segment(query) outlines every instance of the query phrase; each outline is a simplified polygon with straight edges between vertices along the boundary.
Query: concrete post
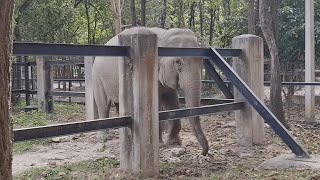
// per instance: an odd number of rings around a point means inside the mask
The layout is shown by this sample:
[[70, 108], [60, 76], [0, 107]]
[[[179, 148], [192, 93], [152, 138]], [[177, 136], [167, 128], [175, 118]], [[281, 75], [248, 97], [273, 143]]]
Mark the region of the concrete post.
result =
[[91, 57], [87, 56], [85, 57], [84, 58], [85, 77], [85, 102], [86, 116], [86, 120], [90, 120], [97, 119], [98, 117], [97, 112], [97, 108], [95, 104], [93, 93], [93, 84], [92, 73], [92, 69], [94, 61], [94, 57]]
[[[305, 3], [305, 82], [314, 82], [315, 80], [315, 47], [314, 26], [314, 0], [306, 0]], [[310, 121], [314, 121], [315, 119], [315, 86], [305, 86], [305, 116], [306, 120]]]
[[[236, 72], [248, 85], [255, 94], [262, 100], [264, 96], [263, 71], [264, 60], [263, 49], [263, 41], [260, 37], [253, 35], [242, 35], [233, 38], [232, 43], [232, 48], [242, 49], [242, 52], [239, 58], [233, 58], [233, 68]], [[265, 140], [264, 120], [246, 100], [236, 88], [234, 88], [234, 95], [235, 101], [244, 101], [246, 104], [244, 110], [238, 111], [235, 112], [237, 141], [239, 145], [246, 146], [251, 146], [254, 144], [262, 144]]]
[[120, 112], [120, 116], [130, 115], [133, 119], [133, 125], [129, 128], [122, 128], [120, 131], [120, 168], [126, 171], [136, 173], [140, 173], [144, 177], [157, 177], [159, 174], [159, 137], [158, 92], [158, 77], [157, 44], [157, 35], [146, 28], [142, 27], [135, 27], [137, 28], [128, 29], [119, 34], [119, 44], [122, 46], [130, 46], [130, 59], [124, 57], [119, 63], [119, 90]]
[[52, 96], [49, 95], [49, 91], [53, 89], [53, 78], [50, 66], [46, 65], [46, 62], [44, 58], [45, 57], [39, 56], [36, 57], [37, 67], [37, 94], [38, 104], [38, 108], [41, 109], [46, 112], [49, 113], [53, 112], [53, 100]]

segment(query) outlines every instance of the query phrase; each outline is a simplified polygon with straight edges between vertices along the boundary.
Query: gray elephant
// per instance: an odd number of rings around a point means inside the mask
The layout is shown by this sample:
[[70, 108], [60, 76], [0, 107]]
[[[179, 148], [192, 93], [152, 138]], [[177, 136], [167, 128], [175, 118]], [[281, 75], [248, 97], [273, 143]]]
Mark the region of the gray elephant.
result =
[[[159, 106], [160, 110], [179, 109], [178, 89], [181, 89], [185, 97], [187, 107], [193, 107], [200, 106], [201, 94], [201, 74], [202, 58], [188, 57], [161, 57], [159, 61]], [[93, 67], [93, 78], [94, 96], [98, 111], [99, 118], [104, 118], [109, 117], [109, 113], [111, 102], [114, 102], [118, 109], [119, 97], [119, 87], [118, 64], [119, 57], [96, 57]], [[157, 34], [159, 47], [183, 47], [187, 48], [198, 47], [197, 43], [197, 39], [191, 30], [176, 28], [166, 30], [159, 28], [150, 28], [150, 30]], [[161, 122], [160, 129], [160, 137], [159, 142], [163, 145], [162, 132], [165, 128], [167, 132], [166, 144], [171, 145], [177, 144], [181, 146], [181, 140], [179, 134], [181, 127], [180, 119], [175, 121], [166, 121], [166, 127]], [[209, 149], [208, 142], [202, 130], [199, 117], [193, 117], [189, 119], [193, 131], [198, 141], [202, 147], [202, 155], [206, 155]], [[114, 36], [106, 45], [118, 45], [118, 37]]]

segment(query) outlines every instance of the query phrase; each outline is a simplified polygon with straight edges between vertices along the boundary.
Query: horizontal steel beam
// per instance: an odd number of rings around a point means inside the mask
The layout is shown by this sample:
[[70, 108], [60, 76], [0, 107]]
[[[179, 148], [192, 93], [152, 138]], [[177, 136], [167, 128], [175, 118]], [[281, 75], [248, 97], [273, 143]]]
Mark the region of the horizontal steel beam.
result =
[[18, 63], [12, 63], [12, 66], [26, 66], [24, 65], [31, 66], [35, 66], [36, 64], [36, 62], [30, 62], [24, 63], [26, 62], [22, 62]]
[[70, 60], [66, 61], [46, 61], [47, 65], [51, 66], [56, 65], [56, 66], [63, 65], [75, 65], [84, 64], [84, 60], [75, 60], [69, 61]]
[[[226, 99], [210, 98], [201, 98], [201, 105], [211, 105], [216, 104], [229, 103], [234, 102], [234, 99]], [[184, 104], [185, 102], [185, 98], [183, 97], [179, 97], [179, 102]]]
[[13, 130], [14, 134], [14, 140], [15, 142], [35, 139], [52, 137], [80, 133], [93, 131], [111, 128], [117, 128], [130, 126], [132, 122], [132, 118], [128, 116], [123, 117], [109, 118], [86, 121], [77, 122], [60, 124], [53, 125], [28, 128], [15, 129]]
[[[304, 86], [310, 85], [308, 86], [319, 86], [320, 84], [320, 82], [281, 82], [282, 85], [289, 86], [293, 86], [297, 85]], [[264, 84], [266, 85], [270, 85], [271, 82], [269, 81], [265, 81]]]
[[60, 44], [38, 43], [23, 43], [15, 42], [13, 45], [13, 54], [17, 56], [30, 56], [34, 55], [41, 56], [50, 56], [54, 55], [61, 56], [128, 56], [128, 51], [129, 47], [114, 46], [96, 45], [86, 45], [64, 44]]
[[84, 83], [85, 79], [53, 79], [53, 81], [83, 81]]
[[11, 90], [12, 94], [37, 94], [37, 90], [28, 90], [30, 91], [23, 89], [13, 89], [15, 90]]
[[[161, 56], [188, 56], [205, 57], [209, 57], [210, 55], [210, 48], [177, 48], [159, 47], [158, 50], [158, 55]], [[241, 49], [228, 49], [218, 48], [217, 51], [224, 57], [239, 57], [240, 53], [241, 53]]]
[[[293, 85], [297, 85], [304, 86], [308, 85], [313, 86], [319, 86], [320, 84], [320, 82], [281, 82], [282, 85], [290, 86]], [[211, 83], [216, 84], [217, 82], [213, 80], [203, 80], [200, 82], [205, 83]], [[269, 86], [271, 82], [269, 81], [264, 81], [264, 85]], [[231, 81], [222, 81], [225, 83], [231, 83]]]
[[85, 97], [85, 92], [81, 92], [69, 91], [49, 91], [49, 95], [54, 96], [70, 97]]
[[229, 111], [240, 110], [244, 108], [244, 102], [234, 102], [232, 103], [228, 103], [213, 105], [203, 106], [191, 108], [187, 108], [174, 110], [162, 111], [159, 114], [159, 120], [162, 121], [170, 120], [174, 120], [182, 118], [192, 117], [197, 116], [221, 112]]
[[[30, 56], [34, 55], [39, 56], [54, 56], [52, 55], [61, 56], [128, 56], [129, 47], [98, 45], [86, 45], [64, 44], [60, 44], [38, 43], [29, 43], [15, 42], [13, 45], [13, 55], [18, 56]], [[210, 53], [210, 48], [172, 48], [158, 47], [158, 56], [195, 56], [208, 57]], [[241, 51], [240, 49], [216, 49], [223, 57], [238, 57]]]

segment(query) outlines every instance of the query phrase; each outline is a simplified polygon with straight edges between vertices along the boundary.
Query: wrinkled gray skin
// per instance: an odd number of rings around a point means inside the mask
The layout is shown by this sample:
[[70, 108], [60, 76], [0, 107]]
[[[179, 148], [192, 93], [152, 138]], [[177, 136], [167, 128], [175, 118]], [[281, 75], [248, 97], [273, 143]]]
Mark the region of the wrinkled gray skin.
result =
[[[200, 58], [188, 57], [162, 57], [159, 63], [159, 106], [160, 110], [179, 109], [178, 91], [176, 90], [181, 89], [185, 97], [187, 107], [193, 107], [200, 106], [201, 90], [201, 73], [202, 59]], [[98, 111], [99, 118], [104, 118], [109, 117], [109, 112], [112, 101], [118, 106], [119, 100], [119, 87], [118, 64], [118, 59], [122, 57], [96, 57], [93, 67], [93, 78], [94, 96]], [[174, 28], [169, 30], [165, 30], [160, 28], [149, 28], [158, 35], [158, 43], [159, 47], [198, 47], [196, 38], [194, 34], [191, 30]], [[181, 127], [180, 119], [175, 121], [168, 121], [165, 126], [162, 122], [160, 126], [160, 143], [163, 144], [162, 136], [162, 132], [165, 128], [167, 132], [166, 144], [171, 145], [177, 144], [181, 145], [181, 140], [179, 134]], [[202, 147], [202, 155], [206, 155], [208, 151], [208, 142], [202, 130], [199, 117], [188, 118], [189, 120], [193, 131], [198, 141]], [[106, 45], [118, 45], [118, 37], [116, 36], [109, 41]]]

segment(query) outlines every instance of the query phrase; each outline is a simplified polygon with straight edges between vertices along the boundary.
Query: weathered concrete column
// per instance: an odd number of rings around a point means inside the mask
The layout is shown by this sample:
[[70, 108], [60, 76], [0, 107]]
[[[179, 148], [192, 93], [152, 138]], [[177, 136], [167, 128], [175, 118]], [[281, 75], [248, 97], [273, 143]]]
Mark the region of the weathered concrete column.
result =
[[98, 118], [97, 112], [97, 108], [95, 104], [93, 92], [93, 84], [92, 73], [92, 69], [94, 61], [94, 57], [87, 56], [85, 57], [84, 58], [85, 77], [85, 102], [86, 116], [86, 120], [92, 120]]
[[[264, 63], [263, 61], [264, 57], [263, 52], [263, 41], [260, 37], [253, 35], [242, 35], [233, 38], [232, 43], [232, 48], [242, 49], [242, 52], [239, 58], [233, 58], [233, 68], [246, 83], [257, 96], [259, 98], [263, 100], [264, 91], [263, 76], [264, 75], [263, 68]], [[264, 120], [246, 100], [236, 88], [234, 88], [234, 95], [235, 101], [244, 101], [246, 104], [244, 110], [238, 111], [235, 112], [237, 141], [239, 145], [246, 146], [250, 146], [254, 144], [262, 144], [265, 140]]]
[[49, 113], [53, 112], [53, 100], [52, 96], [49, 95], [49, 91], [53, 89], [53, 76], [51, 71], [51, 67], [47, 65], [45, 60], [44, 57], [40, 56], [38, 56], [36, 57], [37, 67], [37, 94], [38, 104], [38, 108], [41, 109], [46, 112]]
[[157, 35], [146, 28], [142, 27], [135, 27], [137, 28], [128, 29], [119, 34], [119, 44], [122, 46], [130, 46], [130, 58], [123, 58], [119, 63], [119, 90], [120, 112], [120, 116], [130, 115], [133, 119], [133, 123], [131, 128], [122, 128], [120, 131], [120, 166], [123, 170], [135, 173], [140, 173], [144, 177], [157, 177], [159, 174], [159, 139], [158, 96], [158, 77], [157, 44]]
[[[314, 82], [315, 80], [315, 46], [314, 25], [314, 0], [306, 0], [305, 3], [305, 82]], [[314, 121], [315, 119], [315, 86], [305, 86], [305, 116], [306, 120], [310, 121]]]

